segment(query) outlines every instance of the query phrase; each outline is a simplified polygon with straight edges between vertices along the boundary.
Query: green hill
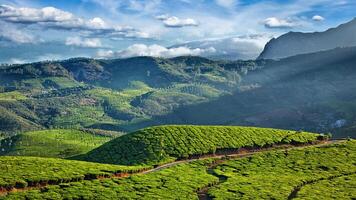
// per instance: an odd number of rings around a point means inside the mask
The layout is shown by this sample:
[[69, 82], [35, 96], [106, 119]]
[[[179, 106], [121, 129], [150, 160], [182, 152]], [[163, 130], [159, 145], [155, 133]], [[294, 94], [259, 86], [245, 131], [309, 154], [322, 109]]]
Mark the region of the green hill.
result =
[[82, 180], [94, 179], [111, 176], [118, 173], [133, 173], [143, 169], [146, 167], [134, 166], [127, 166], [111, 165], [77, 161], [66, 160], [55, 158], [45, 158], [14, 156], [2, 156], [0, 159], [0, 168], [2, 172], [0, 175], [0, 189], [23, 188], [29, 186], [36, 186], [46, 184], [57, 184], [69, 182], [78, 182]]
[[310, 143], [316, 141], [319, 135], [305, 132], [300, 132], [263, 128], [244, 127], [222, 126], [160, 126], [143, 129], [123, 136], [113, 140], [77, 158], [89, 161], [102, 163], [119, 164], [143, 164], [141, 163], [152, 164], [161, 163], [196, 155], [199, 155], [242, 148], [252, 148], [267, 147], [276, 144], [297, 144]]
[[27, 156], [54, 157], [63, 158], [85, 153], [95, 148], [112, 139], [112, 136], [108, 136], [96, 134], [91, 133], [78, 130], [45, 130], [43, 131], [38, 131], [28, 132], [4, 139], [0, 141], [0, 155], [2, 156], [6, 155]]

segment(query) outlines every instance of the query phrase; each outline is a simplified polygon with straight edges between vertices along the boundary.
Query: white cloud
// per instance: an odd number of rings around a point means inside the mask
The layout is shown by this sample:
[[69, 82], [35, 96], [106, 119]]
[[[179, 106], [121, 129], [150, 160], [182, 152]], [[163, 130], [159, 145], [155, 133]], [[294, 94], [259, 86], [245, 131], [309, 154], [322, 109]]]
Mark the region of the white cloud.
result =
[[97, 57], [104, 58], [102, 57], [110, 58], [114, 57], [121, 58], [126, 58], [140, 56], [162, 57], [166, 58], [170, 58], [180, 56], [184, 56], [189, 55], [198, 56], [208, 52], [212, 53], [216, 51], [213, 47], [202, 49], [199, 48], [191, 49], [187, 47], [167, 48], [156, 44], [152, 45], [139, 44], [135, 44], [130, 46], [126, 49], [121, 51], [115, 52], [115, 53], [110, 50], [108, 51], [99, 50], [97, 54]]
[[269, 17], [264, 20], [264, 23], [265, 27], [270, 28], [291, 28], [296, 26], [295, 22], [294, 22], [290, 20], [285, 19], [281, 19], [274, 17]]
[[29, 35], [25, 33], [17, 31], [11, 30], [7, 30], [3, 31], [0, 31], [0, 39], [21, 44], [28, 43], [35, 43], [35, 38], [31, 35]]
[[101, 49], [97, 51], [96, 57], [99, 58], [110, 58], [114, 57], [115, 54], [114, 51], [110, 50], [103, 50]]
[[162, 21], [166, 27], [170, 27], [177, 28], [188, 26], [198, 26], [199, 24], [198, 22], [191, 18], [189, 18], [181, 19], [175, 16], [161, 15], [160, 15], [155, 18]]
[[35, 25], [42, 26], [47, 28], [56, 29], [68, 30], [81, 31], [86, 33], [92, 36], [102, 37], [141, 38], [150, 38], [149, 34], [135, 29], [131, 27], [127, 26], [114, 26], [110, 25], [102, 19], [98, 17], [93, 18], [88, 20], [78, 17], [71, 13], [52, 7], [46, 7], [39, 9], [23, 7], [14, 7], [6, 5], [0, 5], [0, 19], [9, 23], [20, 24], [25, 26], [29, 25]]
[[155, 11], [157, 7], [159, 7], [162, 2], [162, 0], [143, 0], [145, 1], [139, 0], [81, 0], [84, 2], [92, 2], [97, 4], [111, 12], [111, 14], [116, 14], [114, 15], [121, 14], [119, 9], [124, 9], [141, 13], [145, 13], [146, 14], [151, 13]]
[[11, 6], [5, 5], [1, 5], [0, 8], [0, 18], [5, 19], [3, 20], [12, 22], [21, 23], [29, 23], [50, 22], [59, 22], [70, 21], [75, 19], [74, 15], [68, 12], [63, 11], [59, 9], [57, 9], [53, 7], [45, 7], [41, 9], [27, 8], [26, 7], [20, 8], [16, 8]]
[[217, 51], [213, 52], [207, 52], [200, 55], [202, 56], [216, 58], [237, 60], [238, 59], [254, 59], [260, 54], [263, 49], [265, 45], [273, 36], [269, 34], [252, 34], [250, 35], [245, 35], [232, 37], [222, 38], [213, 38], [207, 39], [188, 42], [181, 44], [174, 45], [173, 48], [182, 47], [186, 47], [192, 49], [197, 48], [202, 49], [213, 48]]
[[13, 64], [22, 64], [34, 62], [49, 61], [60, 60], [67, 59], [67, 57], [62, 57], [64, 56], [56, 54], [52, 54], [48, 53], [50, 54], [46, 54], [39, 56], [28, 58], [11, 58], [7, 60], [4, 62], [2, 63]]
[[98, 48], [103, 47], [100, 39], [96, 38], [90, 38], [72, 37], [68, 37], [66, 40], [65, 44], [69, 46], [83, 47], [86, 48]]
[[324, 21], [325, 19], [325, 18], [319, 15], [316, 15], [312, 17], [312, 20], [317, 21]]
[[223, 7], [228, 8], [232, 8], [237, 4], [237, 0], [215, 0], [216, 4]]
[[19, 30], [7, 24], [2, 22], [2, 24], [0, 21], [0, 40], [5, 41], [11, 42], [19, 44], [30, 43], [36, 43], [37, 41], [37, 40], [34, 36], [27, 33], [22, 30]]

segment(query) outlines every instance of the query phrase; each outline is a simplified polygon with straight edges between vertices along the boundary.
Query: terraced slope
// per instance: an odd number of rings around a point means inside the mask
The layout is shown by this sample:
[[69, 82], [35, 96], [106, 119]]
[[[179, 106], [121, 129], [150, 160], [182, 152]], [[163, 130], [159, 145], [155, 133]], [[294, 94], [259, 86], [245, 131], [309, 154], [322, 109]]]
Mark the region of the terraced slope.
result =
[[160, 126], [143, 129], [133, 133], [115, 139], [81, 156], [75, 158], [77, 159], [101, 163], [120, 164], [157, 164], [190, 157], [227, 151], [234, 151], [243, 148], [252, 148], [267, 147], [276, 144], [296, 144], [311, 143], [317, 140], [320, 135], [304, 132], [299, 132], [265, 128], [244, 127], [224, 126], [204, 126], [173, 125], [169, 126]]
[[95, 148], [112, 139], [112, 136], [105, 136], [77, 130], [46, 130], [42, 131], [38, 131], [28, 132], [11, 137], [6, 139], [0, 140], [0, 155], [32, 156], [47, 157], [54, 157], [63, 158], [76, 155], [85, 153]]

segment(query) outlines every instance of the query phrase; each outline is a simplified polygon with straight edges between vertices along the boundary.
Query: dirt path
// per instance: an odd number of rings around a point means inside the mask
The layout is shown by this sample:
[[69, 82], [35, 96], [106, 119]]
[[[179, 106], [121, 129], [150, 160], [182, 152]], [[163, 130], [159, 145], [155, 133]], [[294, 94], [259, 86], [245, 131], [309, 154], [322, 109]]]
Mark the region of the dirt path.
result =
[[294, 188], [294, 189], [289, 195], [287, 199], [290, 200], [295, 199], [297, 197], [298, 193], [304, 186], [317, 183], [318, 182], [325, 180], [332, 180], [338, 178], [355, 174], [356, 172], [351, 172], [353, 173], [341, 174], [332, 176], [325, 178], [326, 177], [322, 178], [308, 181]]
[[[240, 152], [236, 153], [226, 154], [209, 154], [196, 158], [176, 161], [158, 166], [152, 169], [139, 172], [136, 173], [114, 174], [112, 176], [104, 177], [99, 177], [93, 178], [90, 180], [99, 179], [122, 178], [126, 178], [133, 175], [142, 174], [147, 174], [152, 173], [184, 163], [188, 163], [200, 160], [211, 159], [217, 159], [215, 166], [229, 158], [239, 158], [251, 156], [257, 153], [273, 150], [281, 151], [286, 150], [297, 149], [301, 149], [309, 147], [316, 147], [325, 146], [333, 143], [340, 142], [333, 140], [331, 141], [323, 141], [317, 144], [308, 144], [299, 146], [287, 145], [279, 145], [272, 147], [265, 148], [253, 150], [244, 150]], [[39, 189], [44, 188], [48, 186], [55, 185], [59, 185], [59, 183], [50, 184], [46, 183], [48, 184], [44, 184], [22, 188], [15, 188], [17, 187], [9, 188], [0, 188], [0, 197], [8, 194], [12, 192], [22, 192], [35, 189]], [[202, 196], [207, 195], [208, 188], [206, 191], [201, 191]], [[69, 182], [69, 183], [74, 182], [78, 182], [78, 180]]]
[[[282, 151], [296, 149], [302, 149], [310, 147], [320, 147], [328, 145], [339, 142], [341, 141], [331, 140], [333, 141], [325, 141], [321, 143], [312, 145], [306, 145], [297, 147], [293, 146], [288, 148], [289, 147], [285, 147], [281, 149], [272, 148], [268, 148], [257, 151], [243, 153], [241, 154], [235, 154], [227, 155], [227, 158], [238, 158], [249, 157], [257, 153], [273, 150], [278, 151]], [[213, 185], [218, 185], [226, 181], [227, 181], [227, 177], [218, 175], [214, 172], [215, 167], [224, 162], [228, 160], [220, 157], [216, 157], [218, 158], [222, 158], [213, 163], [209, 166], [208, 165], [207, 173], [217, 177], [219, 178], [219, 182], [218, 183]], [[198, 191], [197, 190], [198, 199], [201, 200], [209, 200], [213, 199], [208, 194], [209, 189], [213, 186], [207, 186]], [[296, 187], [294, 191], [288, 196], [290, 197], [295, 197], [297, 193], [303, 186], [298, 186], [300, 187]], [[288, 200], [290, 199], [289, 197]]]

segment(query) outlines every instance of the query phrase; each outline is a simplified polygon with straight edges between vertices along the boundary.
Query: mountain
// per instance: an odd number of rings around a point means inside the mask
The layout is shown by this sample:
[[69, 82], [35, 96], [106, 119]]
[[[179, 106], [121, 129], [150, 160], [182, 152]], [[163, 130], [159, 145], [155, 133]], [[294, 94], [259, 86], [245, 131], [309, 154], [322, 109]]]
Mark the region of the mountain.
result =
[[246, 60], [253, 59], [257, 58], [261, 51], [262, 51], [265, 44], [270, 38], [270, 37], [263, 35], [248, 35], [244, 36], [241, 36], [225, 38], [211, 39], [195, 41], [175, 45], [169, 48], [186, 47], [192, 49], [210, 49], [214, 50], [200, 55], [208, 58], [216, 60], [240, 60], [238, 59]]
[[354, 132], [356, 128], [356, 96], [354, 92], [356, 88], [355, 82], [356, 78], [356, 47], [349, 47], [314, 53], [295, 56], [275, 61], [268, 61], [262, 68], [252, 71], [245, 75], [240, 85], [239, 90], [231, 95], [225, 95], [213, 101], [196, 105], [182, 107], [167, 116], [155, 117], [153, 121], [138, 124], [134, 127], [143, 127], [148, 125], [167, 124], [200, 124], [243, 125], [263, 127], [270, 127], [318, 132], [333, 132], [335, 137], [356, 136]]
[[295, 32], [290, 32], [281, 36], [276, 39], [274, 38], [267, 43], [263, 51], [257, 59], [278, 59], [293, 56], [295, 55], [309, 53], [333, 49], [339, 47], [347, 47], [356, 46], [356, 39], [355, 35], [356, 31], [356, 18], [351, 21], [347, 23], [341, 25], [335, 28], [332, 28], [324, 32], [307, 33]]
[[0, 134], [12, 134], [26, 131], [50, 128], [80, 128], [101, 129], [121, 131], [131, 131], [121, 128], [125, 125], [148, 120], [153, 116], [168, 114], [180, 106], [196, 104], [212, 100], [235, 90], [241, 79], [247, 71], [257, 69], [259, 65], [263, 65], [263, 61], [215, 61], [200, 57], [187, 56], [169, 59], [146, 57], [139, 57], [124, 59], [102, 60], [83, 58], [78, 58], [60, 61], [51, 61], [14, 65], [0, 65]]

